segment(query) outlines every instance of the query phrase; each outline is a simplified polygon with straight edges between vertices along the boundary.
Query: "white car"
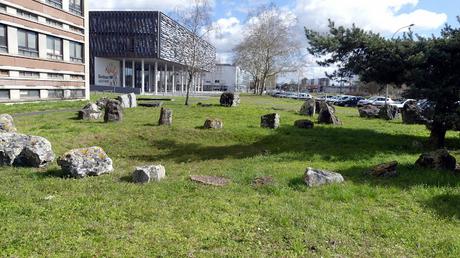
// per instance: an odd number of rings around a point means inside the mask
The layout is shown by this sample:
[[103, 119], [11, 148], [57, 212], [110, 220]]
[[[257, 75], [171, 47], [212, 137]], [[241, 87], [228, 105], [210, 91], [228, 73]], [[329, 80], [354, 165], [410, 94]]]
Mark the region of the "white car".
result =
[[384, 106], [385, 104], [390, 105], [395, 103], [391, 98], [387, 98], [385, 102], [385, 97], [380, 97], [378, 98], [371, 103], [371, 105], [378, 106]]
[[370, 105], [375, 101], [378, 99], [383, 98], [384, 101], [385, 97], [377, 96], [373, 96], [375, 97], [371, 97], [367, 99], [361, 100], [357, 103], [358, 107], [364, 106], [366, 105]]
[[300, 99], [306, 100], [307, 99], [311, 99], [312, 97], [310, 94], [306, 93], [299, 93], [297, 98]]
[[393, 106], [394, 106], [398, 108], [398, 109], [402, 109], [406, 103], [414, 102], [416, 103], [417, 101], [413, 99], [408, 99], [403, 102], [401, 103], [394, 103], [390, 105]]

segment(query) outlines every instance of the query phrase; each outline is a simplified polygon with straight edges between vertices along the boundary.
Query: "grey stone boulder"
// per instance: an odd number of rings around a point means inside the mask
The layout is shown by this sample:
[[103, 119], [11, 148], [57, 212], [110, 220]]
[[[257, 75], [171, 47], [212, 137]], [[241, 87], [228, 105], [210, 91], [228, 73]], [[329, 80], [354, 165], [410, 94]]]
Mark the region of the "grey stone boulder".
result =
[[55, 157], [52, 148], [51, 143], [46, 139], [42, 137], [25, 135], [24, 134], [8, 133], [0, 133], [0, 166], [9, 166], [32, 167], [41, 168], [39, 167], [44, 167], [53, 162]]
[[391, 105], [387, 105], [379, 108], [379, 118], [386, 120], [393, 120], [399, 117], [399, 111], [397, 107]]
[[89, 103], [78, 112], [78, 119], [83, 120], [99, 120], [102, 116], [102, 111], [99, 107], [99, 106], [94, 103]]
[[320, 109], [318, 119], [318, 123], [323, 124], [329, 124], [338, 125], [342, 125], [342, 123], [335, 114], [335, 108], [324, 101], [323, 101], [321, 102], [320, 103]]
[[360, 117], [365, 118], [379, 118], [379, 114], [380, 110], [378, 107], [371, 105], [366, 105], [362, 107], [357, 108], [359, 109], [358, 110]]
[[428, 124], [429, 121], [423, 116], [422, 109], [418, 106], [416, 102], [410, 102], [405, 104], [401, 110], [401, 114], [403, 123], [406, 124]]
[[171, 109], [165, 108], [161, 108], [159, 121], [159, 125], [166, 125], [171, 126], [173, 121], [173, 112]]
[[392, 177], [397, 176], [397, 170], [398, 162], [396, 161], [391, 161], [393, 162], [383, 163], [378, 165], [374, 167], [366, 173], [372, 176], [379, 177]]
[[0, 114], [0, 133], [11, 132], [16, 132], [17, 130], [14, 124], [14, 121], [12, 116], [8, 114]]
[[264, 128], [276, 129], [279, 128], [280, 124], [280, 115], [276, 113], [271, 113], [273, 114], [268, 114], [261, 117], [261, 127]]
[[207, 119], [204, 124], [204, 128], [207, 129], [222, 129], [223, 127], [223, 121], [219, 119], [215, 119], [216, 118], [212, 119]]
[[137, 167], [133, 173], [132, 178], [133, 176], [133, 182], [136, 183], [148, 183], [152, 181], [158, 182], [165, 178], [165, 170], [164, 166], [160, 165], [147, 165], [149, 166], [145, 166]]
[[316, 112], [316, 101], [313, 99], [307, 99], [303, 104], [300, 109], [299, 114], [309, 116], [313, 116]]
[[128, 95], [130, 106], [130, 108], [134, 108], [138, 106], [137, 103], [137, 99], [135, 94], [133, 93], [132, 93], [128, 94]]
[[104, 97], [96, 101], [96, 103], [95, 103], [99, 108], [100, 109], [102, 110], [105, 109], [106, 106], [108, 101], [111, 99]]
[[101, 147], [91, 147], [89, 148], [74, 149], [67, 152], [63, 155], [59, 157], [57, 162], [61, 167], [63, 171], [73, 177], [78, 178], [82, 178], [88, 176], [98, 176], [104, 174], [109, 173], [113, 171], [113, 165], [112, 161], [104, 151]]
[[320, 170], [309, 168], [308, 167], [304, 175], [304, 180], [305, 184], [309, 187], [321, 186], [322, 185], [329, 184], [340, 183], [344, 182], [344, 179], [342, 175], [338, 173], [322, 170]]
[[294, 126], [298, 128], [306, 129], [310, 129], [314, 127], [314, 123], [312, 121], [308, 120], [298, 120], [294, 122]]
[[115, 100], [108, 100], [105, 109], [104, 120], [106, 123], [111, 122], [118, 122], [123, 120], [123, 109], [119, 101]]
[[234, 93], [226, 92], [227, 93], [223, 93], [220, 98], [220, 104], [221, 106], [230, 107], [234, 107], [239, 105], [240, 103], [240, 97], [238, 93]]
[[457, 165], [456, 160], [456, 158], [449, 154], [449, 152], [445, 149], [441, 149], [427, 153], [422, 154], [416, 162], [415, 165], [420, 167], [425, 168], [440, 170], [448, 170], [453, 171], [455, 170]]
[[120, 103], [120, 104], [124, 109], [126, 108], [130, 108], [131, 106], [130, 102], [130, 98], [128, 94], [125, 94], [121, 95], [116, 98]]

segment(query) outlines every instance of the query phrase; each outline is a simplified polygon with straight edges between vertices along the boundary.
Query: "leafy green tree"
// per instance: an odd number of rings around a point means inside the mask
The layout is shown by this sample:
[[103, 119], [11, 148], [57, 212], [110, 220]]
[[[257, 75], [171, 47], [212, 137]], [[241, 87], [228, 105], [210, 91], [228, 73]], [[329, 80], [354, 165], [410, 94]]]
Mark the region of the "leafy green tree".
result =
[[329, 20], [329, 33], [325, 34], [305, 28], [307, 38], [310, 44], [308, 49], [310, 53], [322, 60], [317, 63], [323, 66], [338, 66], [337, 70], [328, 76], [332, 78], [338, 78], [348, 76], [358, 75], [363, 82], [375, 82], [381, 84], [391, 84], [399, 86], [406, 84], [409, 88], [406, 96], [431, 100], [435, 105], [435, 114], [432, 122], [428, 126], [431, 131], [430, 142], [433, 147], [444, 147], [446, 131], [453, 128], [459, 101], [460, 77], [460, 30], [446, 25], [439, 36], [434, 36], [427, 38], [407, 33], [401, 38], [389, 39], [371, 31], [366, 31], [355, 26], [348, 28], [337, 26]]

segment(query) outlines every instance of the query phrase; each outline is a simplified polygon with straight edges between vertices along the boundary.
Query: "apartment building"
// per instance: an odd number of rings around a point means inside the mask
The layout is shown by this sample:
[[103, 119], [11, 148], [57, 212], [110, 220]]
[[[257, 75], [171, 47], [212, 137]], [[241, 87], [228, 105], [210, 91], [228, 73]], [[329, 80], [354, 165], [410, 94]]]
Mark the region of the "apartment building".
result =
[[66, 99], [89, 99], [89, 69], [88, 62], [89, 58], [88, 41], [88, 21], [87, 0], [0, 0], [0, 102], [16, 102], [39, 101]]

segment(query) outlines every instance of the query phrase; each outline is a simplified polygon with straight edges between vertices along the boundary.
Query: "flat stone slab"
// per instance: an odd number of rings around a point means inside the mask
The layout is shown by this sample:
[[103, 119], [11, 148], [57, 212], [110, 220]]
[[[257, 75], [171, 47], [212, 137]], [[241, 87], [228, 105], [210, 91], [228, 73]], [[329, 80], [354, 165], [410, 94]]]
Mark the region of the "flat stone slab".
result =
[[142, 102], [144, 103], [139, 103], [138, 106], [147, 107], [152, 107], [154, 108], [158, 107], [162, 107], [163, 103], [161, 102]]
[[261, 177], [257, 177], [252, 181], [252, 185], [255, 187], [259, 187], [263, 186], [270, 185], [274, 184], [274, 180], [272, 176], [263, 176]]
[[190, 175], [190, 180], [203, 184], [208, 185], [216, 186], [220, 186], [220, 187], [228, 185], [231, 181], [229, 179], [221, 177], [213, 176], [206, 176], [196, 175], [192, 175], [191, 177]]

